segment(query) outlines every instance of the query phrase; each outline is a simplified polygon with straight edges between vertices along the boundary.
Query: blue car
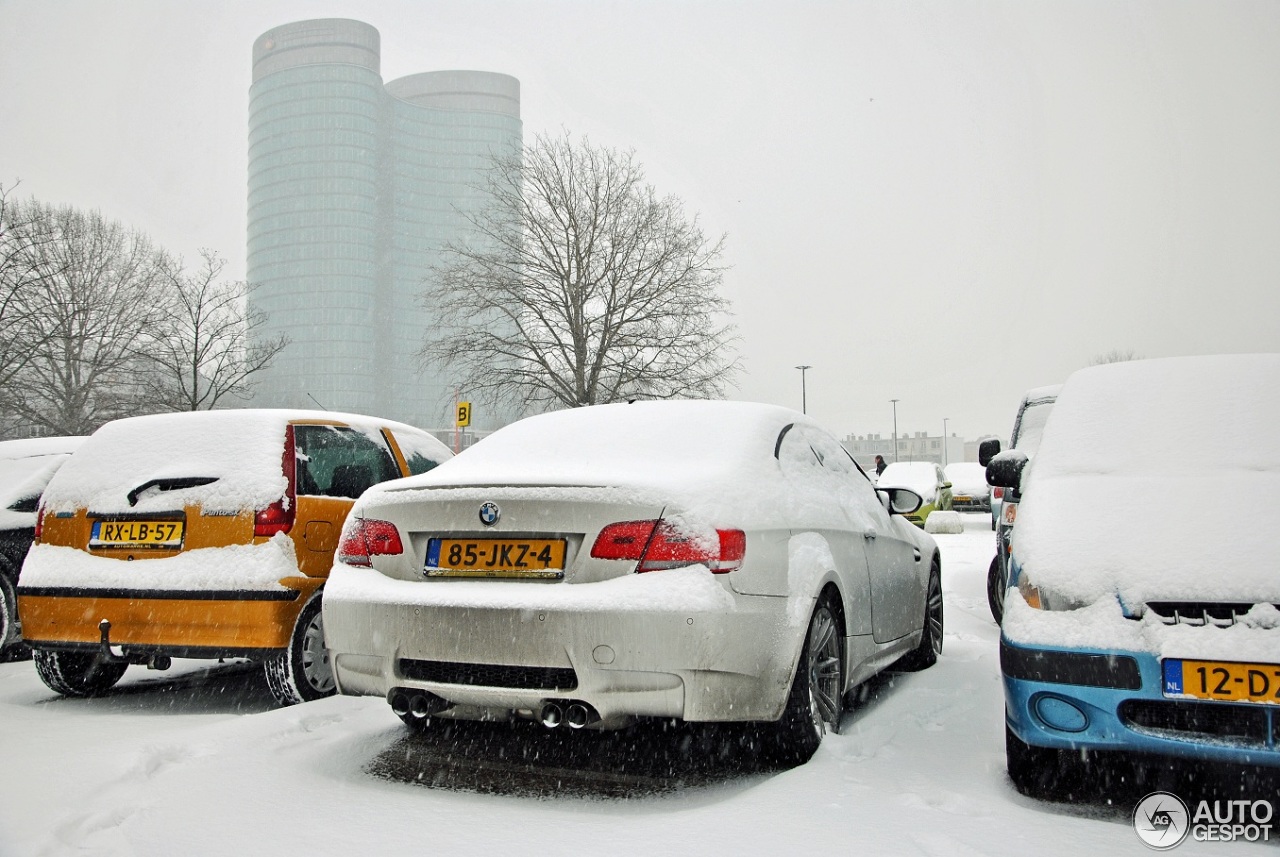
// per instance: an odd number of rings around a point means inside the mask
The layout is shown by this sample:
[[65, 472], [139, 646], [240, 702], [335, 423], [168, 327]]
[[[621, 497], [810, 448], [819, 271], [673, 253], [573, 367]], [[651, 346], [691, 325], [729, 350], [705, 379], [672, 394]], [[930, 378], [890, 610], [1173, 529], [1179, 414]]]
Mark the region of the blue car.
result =
[[[996, 457], [987, 468], [992, 484], [1023, 490], [1010, 564], [1000, 654], [1006, 702], [1007, 768], [1014, 785], [1025, 794], [1048, 795], [1085, 775], [1097, 752], [1141, 753], [1190, 764], [1201, 761], [1280, 768], [1280, 576], [1276, 573], [1273, 531], [1246, 523], [1240, 511], [1268, 508], [1280, 492], [1280, 436], [1273, 429], [1280, 416], [1280, 354], [1147, 360], [1093, 367], [1075, 373], [1064, 385], [1032, 466], [1013, 450]], [[1182, 489], [1199, 481], [1207, 487], [1201, 498], [1183, 496]], [[1224, 424], [1233, 427], [1232, 444], [1219, 443]]]

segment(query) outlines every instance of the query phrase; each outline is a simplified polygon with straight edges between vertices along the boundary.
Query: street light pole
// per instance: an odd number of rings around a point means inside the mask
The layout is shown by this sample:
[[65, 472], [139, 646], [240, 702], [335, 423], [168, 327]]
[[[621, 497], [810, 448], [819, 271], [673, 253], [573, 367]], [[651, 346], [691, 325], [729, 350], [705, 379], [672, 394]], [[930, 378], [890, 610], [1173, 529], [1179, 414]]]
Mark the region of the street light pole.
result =
[[944, 429], [942, 441], [943, 449], [943, 464], [944, 468], [948, 462], [947, 449], [947, 428], [948, 418], [943, 418], [944, 425]]
[[802, 375], [802, 413], [807, 413], [807, 395], [805, 379], [806, 379], [806, 370], [813, 367], [809, 365], [800, 365], [795, 367], [801, 371]]
[[899, 400], [895, 398], [890, 400], [893, 405], [893, 433], [894, 455], [894, 459], [896, 462], [899, 458], [899, 453], [897, 427], [896, 410], [896, 405]]

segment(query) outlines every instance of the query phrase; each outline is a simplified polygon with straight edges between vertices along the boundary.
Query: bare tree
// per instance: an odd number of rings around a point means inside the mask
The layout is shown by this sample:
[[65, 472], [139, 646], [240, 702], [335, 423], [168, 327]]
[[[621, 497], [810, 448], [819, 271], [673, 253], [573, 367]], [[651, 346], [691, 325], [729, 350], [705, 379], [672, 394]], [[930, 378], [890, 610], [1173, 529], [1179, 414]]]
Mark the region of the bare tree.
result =
[[1109, 351], [1095, 356], [1089, 361], [1091, 366], [1131, 361], [1141, 359], [1141, 355], [1137, 354], [1133, 349], [1124, 349], [1114, 348]]
[[32, 357], [34, 349], [42, 345], [38, 327], [32, 324], [39, 286], [39, 276], [33, 268], [34, 249], [49, 238], [24, 220], [26, 211], [7, 199], [16, 183], [9, 190], [0, 184], [0, 391], [6, 389], [14, 377]]
[[190, 275], [179, 261], [165, 273], [170, 284], [173, 312], [167, 323], [151, 336], [145, 354], [157, 371], [148, 377], [149, 399], [162, 408], [194, 411], [214, 408], [228, 397], [244, 399], [251, 395], [252, 376], [269, 365], [276, 355], [288, 345], [288, 336], [265, 338], [255, 335], [266, 321], [266, 315], [247, 308], [248, 283], [220, 279], [227, 263], [215, 251], [201, 250], [202, 266]]
[[88, 433], [110, 419], [149, 409], [143, 381], [149, 369], [140, 353], [150, 333], [158, 329], [169, 313], [164, 274], [166, 259], [146, 237], [94, 212], [86, 213], [70, 207], [56, 208], [33, 201], [10, 204], [9, 221], [18, 250], [17, 266], [36, 286], [28, 292], [28, 316], [20, 346], [28, 350], [26, 363], [5, 386], [4, 404], [11, 417], [40, 432], [72, 435]]
[[425, 363], [449, 366], [461, 387], [479, 398], [514, 403], [525, 409], [598, 404], [634, 398], [713, 397], [722, 395], [737, 368], [727, 302], [719, 294], [723, 238], [709, 241], [675, 196], [659, 197], [632, 153], [597, 147], [565, 136], [540, 136], [521, 153], [497, 155], [479, 190], [480, 204], [464, 215], [473, 228], [471, 239], [449, 245], [423, 299], [440, 321], [421, 353]]

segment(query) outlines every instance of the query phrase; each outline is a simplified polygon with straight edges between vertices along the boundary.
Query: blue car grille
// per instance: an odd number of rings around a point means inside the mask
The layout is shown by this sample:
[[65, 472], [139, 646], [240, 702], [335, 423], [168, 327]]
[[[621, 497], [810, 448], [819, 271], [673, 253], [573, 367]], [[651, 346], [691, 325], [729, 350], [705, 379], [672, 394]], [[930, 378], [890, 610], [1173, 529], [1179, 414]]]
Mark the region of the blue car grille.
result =
[[[1254, 608], [1255, 604], [1247, 603], [1219, 602], [1148, 602], [1145, 607], [1167, 625], [1176, 625], [1180, 624], [1200, 626], [1209, 625], [1220, 627], [1229, 627], [1237, 623], [1244, 615]], [[1280, 605], [1274, 605], [1279, 609]]]
[[1129, 700], [1121, 704], [1118, 712], [1121, 720], [1128, 726], [1143, 731], [1168, 734], [1181, 738], [1204, 741], [1221, 741], [1264, 748], [1275, 748], [1280, 739], [1280, 713], [1273, 706], [1247, 706], [1179, 701]]

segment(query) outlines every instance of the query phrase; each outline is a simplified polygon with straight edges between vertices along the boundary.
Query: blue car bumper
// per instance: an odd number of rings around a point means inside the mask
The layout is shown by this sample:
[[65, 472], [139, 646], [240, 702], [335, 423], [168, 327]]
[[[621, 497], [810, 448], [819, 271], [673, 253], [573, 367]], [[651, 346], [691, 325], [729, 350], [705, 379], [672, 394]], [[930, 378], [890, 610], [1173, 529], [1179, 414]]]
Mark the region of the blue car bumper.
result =
[[1031, 746], [1072, 750], [1121, 751], [1198, 760], [1280, 767], [1280, 705], [1250, 703], [1240, 704], [1165, 697], [1162, 691], [1162, 667], [1159, 658], [1148, 653], [1067, 651], [1021, 646], [1002, 636], [1000, 653], [1006, 701], [1006, 724], [1019, 739]]

